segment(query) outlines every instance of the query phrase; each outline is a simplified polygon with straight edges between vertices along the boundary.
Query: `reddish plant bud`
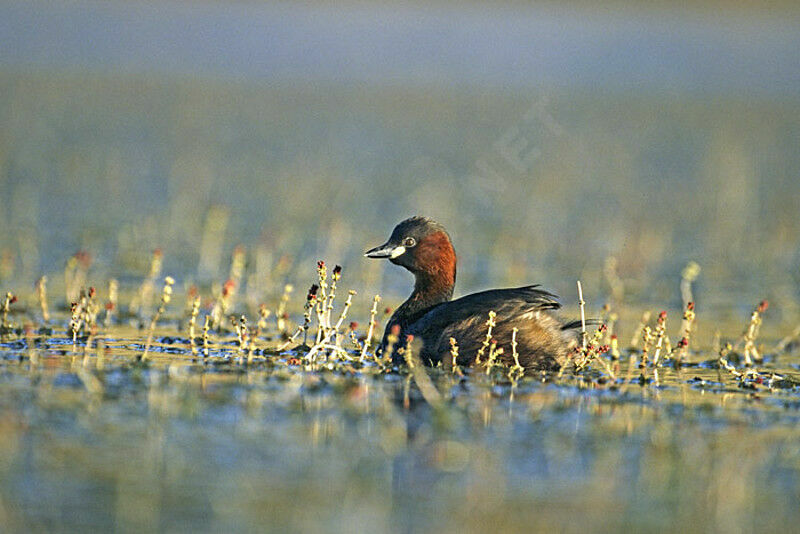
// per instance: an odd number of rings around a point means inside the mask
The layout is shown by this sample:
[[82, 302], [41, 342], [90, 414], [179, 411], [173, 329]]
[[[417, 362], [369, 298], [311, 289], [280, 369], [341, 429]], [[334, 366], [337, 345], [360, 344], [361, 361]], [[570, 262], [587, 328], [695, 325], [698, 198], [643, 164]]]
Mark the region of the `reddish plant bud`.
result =
[[667, 312], [665, 311], [661, 311], [659, 314], [658, 319], [659, 321], [663, 321], [665, 320], [667, 316]]
[[358, 327], [359, 323], [355, 321], [351, 321], [353, 322], [350, 322], [349, 327], [350, 330], [356, 330]]
[[107, 302], [105, 305], [105, 309], [109, 311], [113, 311], [115, 308], [115, 304], [112, 302]]
[[769, 305], [768, 301], [765, 299], [760, 302], [758, 308], [759, 313], [763, 313], [764, 312], [768, 309]]
[[386, 307], [384, 310], [384, 314], [387, 315], [391, 314], [392, 312], [392, 308], [390, 307]]
[[692, 311], [695, 309], [695, 303], [692, 301], [687, 304], [687, 310]]
[[226, 297], [232, 293], [236, 286], [236, 282], [232, 279], [228, 279], [224, 284], [222, 294]]
[[617, 340], [618, 338], [617, 334], [612, 334], [611, 339], [613, 340]]
[[163, 252], [161, 248], [156, 248], [153, 253], [153, 255], [157, 257], [161, 257], [163, 256]]
[[315, 300], [317, 292], [319, 288], [317, 284], [312, 284], [312, 285], [309, 290], [307, 296], [307, 301]]
[[601, 333], [605, 333], [608, 329], [607, 325], [606, 324], [602, 324], [599, 328], [599, 330]]
[[339, 275], [341, 273], [342, 269], [341, 265], [336, 264], [333, 270], [333, 274], [335, 275]]
[[196, 285], [192, 284], [189, 288], [187, 293], [188, 297], [192, 298], [196, 297], [199, 293], [199, 289]]
[[94, 297], [96, 293], [96, 289], [94, 286], [90, 286], [89, 291], [88, 293], [90, 298], [92, 298]]
[[12, 295], [12, 296], [9, 301], [10, 304], [16, 303], [18, 299], [16, 295]]
[[317, 262], [317, 266], [320, 270], [324, 268], [325, 266], [325, 262], [322, 260], [320, 260]]
[[413, 342], [414, 338], [414, 336], [409, 334], [410, 335], [406, 335], [406, 342], [409, 343]]
[[391, 334], [395, 336], [399, 336], [401, 328], [400, 325], [396, 324], [391, 327]]
[[685, 337], [684, 337], [679, 341], [678, 346], [679, 348], [683, 348], [687, 346], [688, 346], [688, 339]]
[[610, 349], [609, 345], [604, 345], [600, 347], [598, 352], [601, 353], [605, 353], [609, 351]]

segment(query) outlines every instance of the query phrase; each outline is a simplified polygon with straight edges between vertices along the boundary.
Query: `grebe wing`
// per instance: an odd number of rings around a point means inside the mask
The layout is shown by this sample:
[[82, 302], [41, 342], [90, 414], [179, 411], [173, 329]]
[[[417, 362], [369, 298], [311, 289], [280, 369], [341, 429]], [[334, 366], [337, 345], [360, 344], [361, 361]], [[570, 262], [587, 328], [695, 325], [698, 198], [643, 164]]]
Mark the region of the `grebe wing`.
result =
[[412, 327], [413, 333], [420, 333], [437, 329], [443, 329], [452, 324], [476, 318], [488, 319], [488, 311], [493, 311], [498, 315], [498, 319], [511, 314], [516, 316], [543, 310], [555, 310], [561, 307], [556, 296], [536, 285], [515, 288], [495, 289], [471, 294], [436, 306], [417, 320]]

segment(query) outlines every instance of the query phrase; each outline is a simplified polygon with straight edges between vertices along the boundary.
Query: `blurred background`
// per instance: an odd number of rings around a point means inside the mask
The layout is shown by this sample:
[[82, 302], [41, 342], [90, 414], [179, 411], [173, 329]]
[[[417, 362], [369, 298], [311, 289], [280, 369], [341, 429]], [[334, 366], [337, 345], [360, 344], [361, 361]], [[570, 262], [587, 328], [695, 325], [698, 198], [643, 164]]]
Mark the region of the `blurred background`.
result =
[[771, 297], [778, 314], [796, 316], [800, 273], [800, 217], [800, 8], [794, 3], [705, 2], [688, 8], [669, 2], [614, 2], [602, 7], [579, 1], [541, 3], [348, 3], [334, 7], [325, 3], [89, 1], [0, 1], [0, 282], [4, 289], [62, 269], [67, 258], [81, 249], [93, 254], [96, 279], [111, 276], [132, 280], [146, 275], [152, 249], [163, 248], [166, 270], [183, 282], [225, 279], [233, 247], [246, 246], [249, 271], [260, 277], [285, 267], [265, 291], [279, 294], [284, 280], [312, 279], [315, 259], [344, 264], [348, 283], [365, 295], [377, 290], [397, 301], [410, 289], [409, 275], [360, 257], [363, 250], [383, 242], [397, 221], [413, 214], [431, 215], [448, 227], [460, 257], [458, 294], [485, 287], [540, 282], [572, 300], [575, 279], [582, 278], [593, 305], [600, 306], [616, 276], [625, 282], [626, 299], [678, 303], [680, 271], [692, 259], [703, 267], [696, 297], [706, 309], [750, 308], [760, 297]]

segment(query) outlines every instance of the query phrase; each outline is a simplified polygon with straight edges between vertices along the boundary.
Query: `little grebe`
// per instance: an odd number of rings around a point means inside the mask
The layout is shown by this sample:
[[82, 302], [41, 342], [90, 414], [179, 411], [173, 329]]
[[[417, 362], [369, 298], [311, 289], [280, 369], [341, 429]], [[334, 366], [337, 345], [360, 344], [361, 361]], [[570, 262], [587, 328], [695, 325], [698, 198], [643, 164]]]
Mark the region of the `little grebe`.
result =
[[429, 218], [416, 216], [403, 221], [396, 226], [387, 242], [366, 252], [367, 258], [384, 258], [409, 270], [415, 277], [415, 285], [411, 296], [396, 310], [387, 324], [379, 351], [385, 350], [390, 332], [398, 326], [401, 341], [410, 335], [422, 341], [421, 359], [432, 366], [441, 361], [446, 368], [450, 366], [450, 337], [455, 339], [459, 347], [458, 365], [468, 366], [475, 363], [476, 356], [486, 337], [488, 313], [493, 310], [496, 314], [492, 336], [503, 349], [500, 359], [509, 365], [513, 364], [511, 344], [513, 327], [519, 328], [516, 338], [519, 363], [527, 369], [558, 369], [564, 361], [568, 352], [577, 342], [577, 330], [580, 322], [565, 322], [553, 312], [561, 307], [556, 296], [534, 285], [516, 288], [487, 290], [451, 300], [456, 278], [456, 255], [449, 236], [443, 226]]

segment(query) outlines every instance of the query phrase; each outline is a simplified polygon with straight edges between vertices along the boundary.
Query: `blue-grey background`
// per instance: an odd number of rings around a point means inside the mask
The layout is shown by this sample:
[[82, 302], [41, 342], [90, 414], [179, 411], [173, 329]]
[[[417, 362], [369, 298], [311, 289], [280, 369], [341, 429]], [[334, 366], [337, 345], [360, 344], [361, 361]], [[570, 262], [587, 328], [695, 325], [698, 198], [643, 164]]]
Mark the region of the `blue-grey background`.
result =
[[[623, 1], [599, 8], [588, 3], [411, 4], [218, 2], [13, 2], [0, 2], [0, 275], [5, 285], [61, 270], [66, 257], [82, 248], [93, 253], [96, 276], [144, 276], [152, 248], [164, 249], [167, 270], [188, 281], [224, 278], [230, 252], [238, 243], [247, 246], [249, 269], [266, 271], [288, 254], [291, 267], [282, 277], [297, 281], [312, 273], [316, 257], [345, 265], [353, 286], [400, 297], [407, 289], [408, 277], [360, 259], [360, 252], [384, 239], [399, 219], [417, 213], [435, 216], [449, 228], [459, 254], [459, 293], [482, 287], [538, 281], [569, 295], [580, 276], [597, 302], [608, 290], [602, 267], [612, 256], [632, 298], [676, 300], [679, 271], [691, 259], [703, 266], [698, 298], [710, 305], [750, 307], [762, 295], [778, 300], [778, 310], [796, 310], [799, 265], [797, 204], [800, 194], [800, 11], [790, 3], [748, 8], [717, 1], [686, 8], [665, 1], [648, 7]], [[207, 235], [209, 213], [223, 228], [216, 241]], [[201, 259], [204, 235], [218, 252]]]

